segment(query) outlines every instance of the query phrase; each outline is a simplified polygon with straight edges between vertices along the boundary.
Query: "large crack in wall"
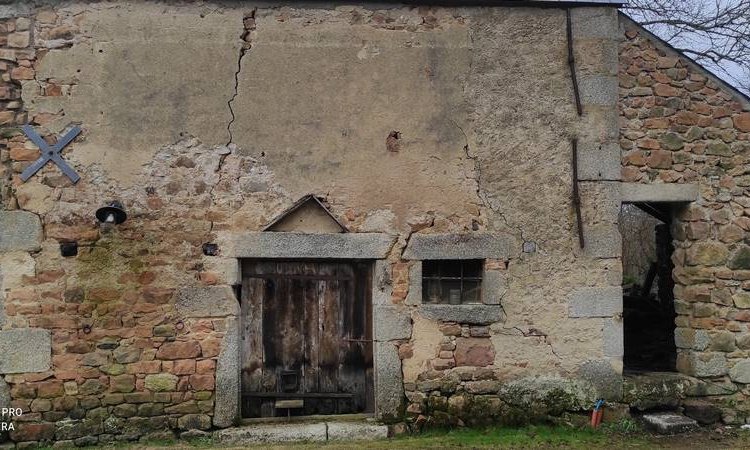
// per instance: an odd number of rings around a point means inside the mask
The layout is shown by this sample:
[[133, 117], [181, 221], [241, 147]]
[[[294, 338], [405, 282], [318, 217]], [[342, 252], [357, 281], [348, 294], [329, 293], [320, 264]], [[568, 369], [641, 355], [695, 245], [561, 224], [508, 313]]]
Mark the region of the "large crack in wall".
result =
[[246, 53], [252, 46], [252, 34], [256, 28], [255, 16], [257, 9], [254, 9], [243, 18], [243, 32], [240, 38], [242, 42], [237, 61], [237, 69], [234, 75], [234, 91], [227, 103], [228, 108], [231, 115], [231, 119], [227, 126], [227, 131], [229, 135], [228, 145], [233, 143], [232, 126], [236, 120], [236, 116], [234, 111], [233, 104], [238, 95], [240, 74], [242, 70], [242, 65], [243, 59]]

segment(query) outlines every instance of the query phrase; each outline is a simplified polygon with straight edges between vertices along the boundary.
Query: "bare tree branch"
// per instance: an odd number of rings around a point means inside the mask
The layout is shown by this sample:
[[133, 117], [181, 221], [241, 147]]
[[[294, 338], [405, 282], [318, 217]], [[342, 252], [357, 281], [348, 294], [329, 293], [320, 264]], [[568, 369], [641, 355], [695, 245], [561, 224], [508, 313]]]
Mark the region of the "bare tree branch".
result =
[[655, 34], [668, 42], [679, 50], [692, 57], [723, 78], [745, 92], [750, 94], [750, 0], [629, 0], [629, 4], [622, 8], [625, 13]]

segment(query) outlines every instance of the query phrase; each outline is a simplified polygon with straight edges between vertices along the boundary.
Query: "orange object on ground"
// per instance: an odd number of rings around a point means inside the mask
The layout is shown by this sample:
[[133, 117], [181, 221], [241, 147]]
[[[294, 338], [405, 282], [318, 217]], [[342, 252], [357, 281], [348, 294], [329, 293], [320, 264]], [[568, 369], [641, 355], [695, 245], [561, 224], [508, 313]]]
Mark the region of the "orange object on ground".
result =
[[600, 425], [602, 418], [603, 414], [603, 410], [604, 400], [598, 400], [595, 405], [594, 409], [591, 416], [591, 427], [596, 428]]

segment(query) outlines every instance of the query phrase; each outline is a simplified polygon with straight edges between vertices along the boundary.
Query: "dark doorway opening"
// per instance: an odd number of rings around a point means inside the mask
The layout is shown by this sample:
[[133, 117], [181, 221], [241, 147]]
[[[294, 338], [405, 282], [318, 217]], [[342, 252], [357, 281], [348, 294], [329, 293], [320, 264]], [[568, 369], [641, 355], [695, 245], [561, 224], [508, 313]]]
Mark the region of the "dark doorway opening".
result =
[[254, 261], [242, 262], [241, 349], [242, 414], [243, 418], [303, 416], [309, 415], [367, 413], [374, 411], [371, 281], [371, 263], [355, 261]]
[[619, 223], [623, 241], [623, 280], [624, 370], [629, 371], [676, 371], [676, 349], [674, 337], [675, 321], [673, 267], [672, 254], [674, 250], [671, 232], [672, 212], [669, 204], [649, 203], [638, 203], [622, 206]]

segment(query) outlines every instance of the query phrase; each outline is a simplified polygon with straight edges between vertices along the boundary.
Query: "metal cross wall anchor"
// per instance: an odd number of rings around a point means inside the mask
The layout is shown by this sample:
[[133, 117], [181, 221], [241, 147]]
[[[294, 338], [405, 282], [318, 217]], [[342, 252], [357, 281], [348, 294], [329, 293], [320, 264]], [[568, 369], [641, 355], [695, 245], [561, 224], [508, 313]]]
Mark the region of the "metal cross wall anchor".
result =
[[23, 132], [38, 146], [41, 152], [41, 157], [24, 170], [20, 177], [23, 182], [26, 181], [43, 167], [50, 160], [55, 163], [66, 176], [75, 184], [80, 178], [78, 174], [72, 169], [60, 155], [61, 150], [72, 141], [82, 130], [77, 126], [72, 128], [53, 145], [49, 146], [45, 140], [29, 125], [24, 125], [22, 128]]

